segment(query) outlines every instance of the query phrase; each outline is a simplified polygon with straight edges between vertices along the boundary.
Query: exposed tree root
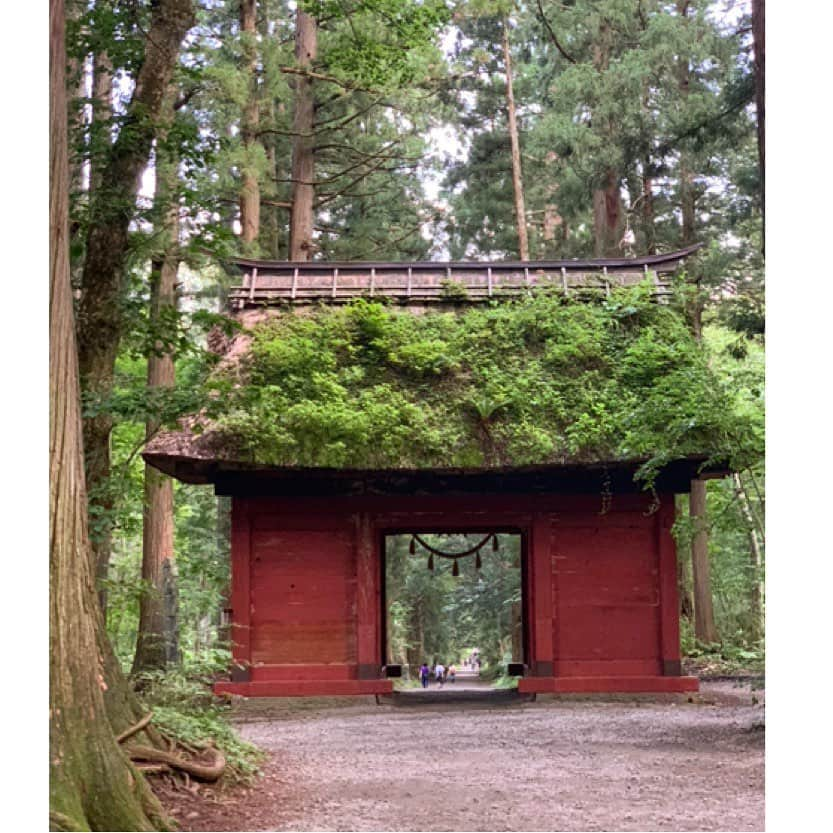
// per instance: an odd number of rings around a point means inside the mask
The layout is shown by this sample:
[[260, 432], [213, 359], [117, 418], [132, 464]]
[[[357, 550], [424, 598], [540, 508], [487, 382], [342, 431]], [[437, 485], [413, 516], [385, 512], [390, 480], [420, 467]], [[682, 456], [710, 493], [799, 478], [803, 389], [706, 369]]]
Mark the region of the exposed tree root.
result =
[[167, 773], [171, 771], [169, 766], [166, 764], [158, 764], [135, 762], [134, 763], [137, 769], [145, 775], [158, 774]]
[[[141, 745], [134, 745], [127, 747], [131, 759], [138, 769], [146, 775], [167, 773], [176, 770], [183, 773], [187, 785], [190, 776], [200, 780], [212, 782], [218, 780], [222, 775], [226, 766], [225, 756], [218, 750], [213, 750], [215, 760], [209, 765], [188, 760], [177, 755], [175, 751], [177, 745], [197, 756], [201, 751], [188, 744], [171, 738], [161, 733], [158, 737], [167, 749]], [[154, 713], [150, 712], [115, 738], [118, 743], [123, 743], [147, 727], [152, 719]]]
[[76, 820], [65, 814], [55, 810], [50, 810], [49, 815], [50, 822], [49, 831], [67, 831], [67, 833], [84, 830]]
[[185, 773], [197, 779], [205, 781], [216, 781], [221, 777], [225, 769], [226, 761], [222, 753], [218, 750], [213, 750], [215, 760], [210, 764], [203, 764], [186, 760], [172, 753], [150, 747], [137, 745], [129, 748], [130, 757], [134, 762], [139, 761], [155, 764], [164, 764], [171, 768]]
[[153, 712], [149, 712], [148, 714], [141, 718], [138, 722], [121, 733], [116, 739], [119, 744], [123, 743], [128, 739], [142, 730], [149, 724], [153, 716]]

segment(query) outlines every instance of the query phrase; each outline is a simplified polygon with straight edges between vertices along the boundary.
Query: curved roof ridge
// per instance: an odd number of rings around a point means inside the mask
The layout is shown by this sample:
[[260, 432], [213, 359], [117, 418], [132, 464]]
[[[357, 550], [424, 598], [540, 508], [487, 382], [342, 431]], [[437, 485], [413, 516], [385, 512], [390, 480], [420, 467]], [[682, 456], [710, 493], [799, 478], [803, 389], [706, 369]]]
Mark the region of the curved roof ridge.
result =
[[523, 261], [512, 260], [456, 261], [301, 261], [269, 260], [235, 257], [226, 258], [224, 262], [240, 267], [271, 269], [297, 268], [306, 270], [359, 269], [367, 268], [390, 269], [409, 267], [419, 269], [438, 269], [442, 268], [465, 269], [505, 268], [510, 269], [591, 269], [639, 267], [679, 262], [703, 247], [704, 243], [697, 243], [672, 252], [636, 257]]

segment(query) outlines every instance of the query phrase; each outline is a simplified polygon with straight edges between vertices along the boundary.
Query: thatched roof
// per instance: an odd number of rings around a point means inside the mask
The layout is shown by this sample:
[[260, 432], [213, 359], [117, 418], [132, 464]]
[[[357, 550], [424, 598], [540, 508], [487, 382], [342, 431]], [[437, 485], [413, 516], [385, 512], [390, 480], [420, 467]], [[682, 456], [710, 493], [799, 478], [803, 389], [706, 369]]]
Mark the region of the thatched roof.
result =
[[223, 406], [214, 421], [192, 416], [176, 431], [163, 432], [146, 447], [145, 460], [181, 480], [239, 490], [247, 483], [278, 490], [303, 481], [316, 491], [337, 480], [348, 491], [373, 481], [386, 488], [429, 488], [429, 482], [503, 489], [519, 477], [550, 491], [562, 483], [583, 481], [595, 490], [605, 479], [656, 484], [672, 476], [676, 489], [703, 467], [722, 472], [748, 433], [733, 412], [732, 398], [715, 377], [678, 310], [652, 300], [653, 286], [647, 284], [582, 304], [553, 292], [449, 312], [429, 312], [416, 316], [362, 298], [345, 307], [308, 308], [304, 315], [273, 308], [240, 312], [244, 331], [222, 345], [224, 355], [216, 375], [222, 387], [218, 400]]

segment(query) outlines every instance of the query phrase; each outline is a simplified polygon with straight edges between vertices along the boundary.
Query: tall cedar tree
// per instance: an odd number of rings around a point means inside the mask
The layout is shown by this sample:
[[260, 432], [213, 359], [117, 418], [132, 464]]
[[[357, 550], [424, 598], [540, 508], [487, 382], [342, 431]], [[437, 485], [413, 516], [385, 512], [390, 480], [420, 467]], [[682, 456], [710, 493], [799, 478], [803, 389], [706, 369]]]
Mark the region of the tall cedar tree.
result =
[[103, 621], [95, 590], [86, 514], [86, 495], [81, 427], [80, 394], [69, 264], [68, 196], [69, 184], [63, 0], [51, 0], [50, 11], [50, 393], [50, 830], [144, 830], [167, 829], [162, 812], [141, 774], [133, 768], [117, 742], [104, 705], [104, 663], [98, 648]]
[[[167, 91], [177, 64], [181, 42], [196, 20], [192, 0], [161, 0], [153, 5], [142, 65], [138, 70], [134, 92], [118, 137], [107, 153], [99, 185], [93, 194], [82, 275], [77, 324], [79, 369], [83, 391], [93, 399], [106, 400], [113, 388], [115, 362], [124, 327], [122, 308], [124, 289], [124, 267], [128, 246], [128, 232], [142, 175], [147, 164]], [[113, 421], [111, 414], [105, 408], [84, 420], [84, 442], [87, 483], [91, 492], [102, 493], [111, 473], [110, 443]], [[110, 537], [105, 534], [93, 544], [94, 572], [100, 578], [106, 575], [110, 557]]]
[[520, 146], [513, 86], [512, 67], [509, 39], [509, 18], [504, 16], [502, 30], [502, 45], [504, 60], [504, 68], [506, 83], [506, 100], [508, 127], [511, 148], [512, 174], [516, 224], [519, 244], [519, 255], [521, 261], [529, 261], [529, 247], [526, 223], [526, 216], [522, 172]]
[[[314, 134], [315, 106], [313, 78], [302, 74], [295, 79], [292, 164], [292, 204], [290, 226], [290, 250], [289, 259], [293, 261], [308, 261], [312, 259], [315, 185], [315, 138]], [[310, 70], [317, 55], [317, 20], [299, 8], [296, 13], [295, 56], [299, 69]]]
[[[133, 673], [162, 669], [178, 660], [175, 566], [174, 561], [174, 503], [173, 480], [145, 463], [144, 478], [142, 579], [144, 588], [140, 600], [140, 614]], [[156, 145], [156, 188], [155, 201], [163, 251], [151, 264], [149, 316], [151, 328], [163, 332], [176, 308], [176, 290], [179, 261], [179, 205], [177, 189], [178, 155], [169, 139], [169, 130], [174, 118], [173, 106], [178, 86], [171, 84], [166, 97]], [[147, 387], [150, 393], [175, 386], [175, 367], [171, 347], [161, 339], [153, 345], [147, 360]], [[161, 426], [157, 418], [147, 422], [146, 437], [151, 439]]]
[[256, 254], [256, 248], [260, 230], [260, 189], [257, 172], [255, 146], [259, 145], [258, 136], [259, 114], [257, 32], [257, 0], [240, 0], [240, 25], [246, 74], [248, 83], [248, 93], [241, 120], [241, 134], [244, 151], [245, 164], [242, 174], [240, 201], [240, 219], [244, 251], [248, 254]]
[[[697, 639], [706, 644], [718, 642], [718, 636], [714, 617], [708, 545], [708, 523], [706, 493], [706, 482], [701, 479], [693, 479], [690, 486], [689, 513], [693, 526], [691, 544], [695, 633]], [[678, 175], [678, 185], [681, 219], [681, 245], [685, 247], [695, 242], [696, 212], [696, 201], [693, 172], [690, 168], [687, 155], [684, 150], [680, 155]], [[687, 56], [679, 56], [679, 93], [683, 100], [689, 95], [691, 70]], [[692, 310], [692, 324], [695, 337], [698, 341], [702, 340], [703, 299], [697, 293]], [[684, 21], [688, 20], [689, 0], [677, 0], [677, 12]]]

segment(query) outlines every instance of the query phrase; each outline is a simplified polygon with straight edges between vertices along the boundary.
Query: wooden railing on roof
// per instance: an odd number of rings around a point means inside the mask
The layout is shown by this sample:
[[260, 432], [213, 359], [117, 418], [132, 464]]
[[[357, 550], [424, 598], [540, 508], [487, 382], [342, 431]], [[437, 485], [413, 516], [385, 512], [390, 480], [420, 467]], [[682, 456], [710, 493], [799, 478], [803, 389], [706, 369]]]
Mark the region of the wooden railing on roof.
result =
[[609, 295], [613, 287], [635, 285], [647, 277], [653, 281], [655, 295], [660, 301], [670, 293], [668, 275], [676, 271], [687, 257], [699, 248], [699, 244], [672, 253], [634, 258], [514, 262], [299, 262], [234, 259], [229, 262], [242, 273], [242, 283], [230, 289], [229, 300], [232, 309], [279, 305], [341, 304], [360, 296], [386, 298], [399, 303], [421, 305], [448, 302], [468, 303], [486, 301], [492, 298], [534, 292], [537, 287], [553, 287], [567, 295], [577, 292], [603, 292]]

